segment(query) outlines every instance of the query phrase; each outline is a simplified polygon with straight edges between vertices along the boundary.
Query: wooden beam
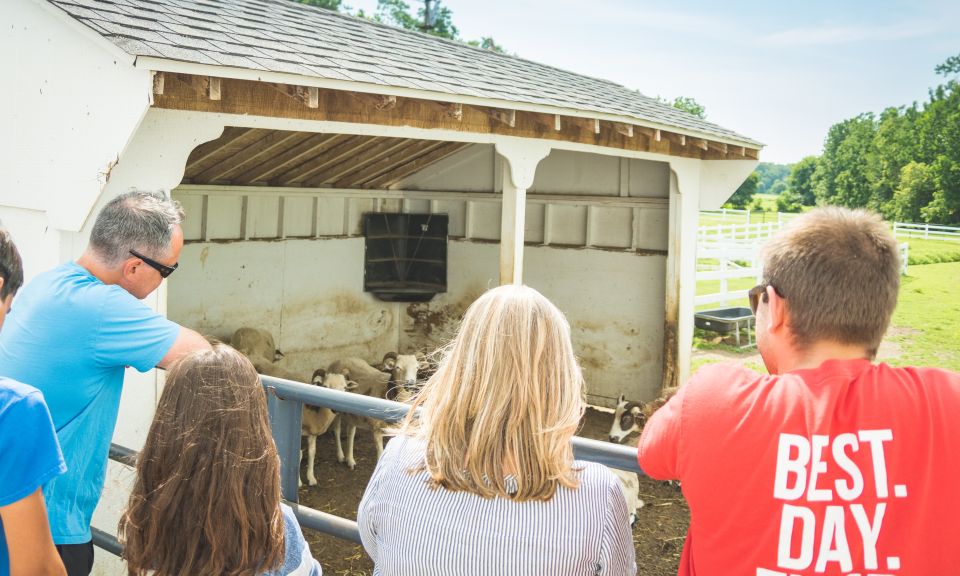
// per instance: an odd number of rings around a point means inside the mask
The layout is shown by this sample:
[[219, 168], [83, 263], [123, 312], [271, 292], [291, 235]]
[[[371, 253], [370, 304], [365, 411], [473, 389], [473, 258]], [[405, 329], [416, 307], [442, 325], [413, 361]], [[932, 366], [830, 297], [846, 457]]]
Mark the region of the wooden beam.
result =
[[402, 166], [419, 156], [436, 148], [441, 144], [436, 141], [424, 140], [403, 140], [404, 146], [395, 152], [381, 157], [371, 164], [368, 164], [336, 183], [335, 187], [351, 188], [362, 187], [368, 182]]
[[441, 106], [444, 112], [447, 117], [452, 118], [458, 121], [458, 122], [463, 120], [463, 105], [460, 103], [442, 103]]
[[516, 110], [507, 110], [495, 108], [489, 108], [488, 112], [490, 116], [499, 122], [508, 126], [511, 128], [515, 128], [516, 124]]
[[340, 134], [314, 134], [284, 151], [272, 156], [232, 178], [231, 181], [236, 185], [248, 185], [258, 182], [269, 182], [273, 179], [277, 178], [285, 172], [303, 163], [315, 160], [338, 143], [348, 137]]
[[153, 93], [156, 95], [162, 95], [164, 92], [164, 72], [155, 72], [153, 79]]
[[267, 131], [252, 128], [232, 127], [227, 126], [222, 135], [218, 139], [204, 143], [197, 147], [191, 152], [186, 164], [185, 173], [186, 178], [192, 179], [200, 172], [214, 164], [234, 154], [247, 145], [263, 137]]
[[450, 155], [469, 145], [465, 143], [453, 142], [440, 142], [436, 147], [432, 148], [428, 152], [385, 174], [373, 180], [364, 183], [363, 188], [380, 189], [385, 189], [401, 181], [405, 178]]
[[212, 100], [217, 101], [221, 100], [221, 79], [218, 77], [208, 77], [208, 97]]
[[296, 94], [298, 99], [309, 107], [316, 109], [319, 105], [319, 88], [315, 87], [306, 87], [298, 86], [296, 89]]
[[367, 105], [372, 107], [379, 111], [390, 111], [397, 107], [397, 97], [394, 95], [384, 95], [355, 92], [349, 92], [353, 97]]
[[387, 138], [380, 140], [376, 145], [365, 147], [361, 153], [353, 155], [337, 165], [331, 167], [322, 173], [304, 182], [304, 186], [315, 187], [342, 187], [339, 183], [357, 172], [366, 166], [385, 156], [393, 154], [407, 145], [406, 139], [398, 138]]
[[306, 162], [276, 177], [275, 185], [282, 186], [301, 184], [327, 169], [336, 165], [352, 155], [358, 153], [364, 148], [376, 144], [381, 138], [361, 136], [354, 136], [341, 141], [335, 146], [324, 153], [323, 158], [316, 162]]
[[618, 123], [614, 123], [614, 126], [617, 132], [618, 133], [629, 138], [634, 138], [634, 129], [633, 125], [629, 124]]
[[279, 150], [283, 150], [294, 142], [305, 139], [310, 133], [281, 131], [270, 131], [263, 137], [234, 154], [224, 159], [196, 175], [194, 180], [200, 182], [229, 181], [230, 174], [238, 171], [259, 162], [260, 158], [274, 154]]

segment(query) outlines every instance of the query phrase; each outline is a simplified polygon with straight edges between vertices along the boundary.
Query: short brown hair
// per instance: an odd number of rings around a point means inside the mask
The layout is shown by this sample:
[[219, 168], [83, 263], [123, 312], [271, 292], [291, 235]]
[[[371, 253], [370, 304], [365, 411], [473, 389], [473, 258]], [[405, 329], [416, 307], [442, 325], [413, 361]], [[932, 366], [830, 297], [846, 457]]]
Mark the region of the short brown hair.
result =
[[119, 535], [125, 543], [124, 555], [130, 575], [174, 576], [184, 574], [222, 574], [252, 576], [278, 568], [284, 560], [284, 523], [280, 506], [279, 458], [269, 427], [265, 394], [254, 367], [247, 358], [225, 344], [214, 344], [212, 349], [189, 353], [171, 365], [145, 446], [137, 461], [137, 477], [127, 508], [119, 523]]
[[785, 300], [796, 345], [802, 349], [817, 341], [828, 341], [865, 346], [871, 357], [875, 356], [896, 305], [900, 279], [899, 246], [887, 226], [878, 215], [862, 209], [854, 210], [835, 207], [816, 208], [793, 221], [787, 228], [767, 243], [762, 254], [765, 279]]
[[0, 228], [0, 274], [3, 278], [3, 284], [0, 288], [0, 299], [5, 299], [8, 295], [16, 293], [23, 283], [24, 277], [23, 273], [22, 260], [18, 250], [7, 230]]

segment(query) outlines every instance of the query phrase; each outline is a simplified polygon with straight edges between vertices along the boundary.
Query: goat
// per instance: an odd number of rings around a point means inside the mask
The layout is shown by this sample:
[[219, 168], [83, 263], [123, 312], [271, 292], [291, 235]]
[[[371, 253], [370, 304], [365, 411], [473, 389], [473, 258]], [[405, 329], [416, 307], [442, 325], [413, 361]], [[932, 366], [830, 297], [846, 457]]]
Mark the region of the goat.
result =
[[[307, 477], [309, 486], [314, 486], [318, 483], [314, 473], [314, 468], [316, 449], [316, 438], [330, 429], [331, 424], [335, 426], [338, 461], [342, 462], [344, 458], [343, 452], [339, 438], [340, 415], [334, 412], [330, 408], [309, 406], [305, 405], [302, 412], [301, 425], [301, 436], [307, 436], [308, 452]], [[344, 374], [330, 373], [318, 368], [314, 373], [312, 380], [313, 385], [323, 386], [331, 389], [352, 391], [358, 384], [345, 378]], [[298, 474], [298, 486], [302, 485]], [[299, 458], [302, 462], [302, 450]]]
[[609, 441], [615, 443], [623, 443], [630, 434], [641, 432], [646, 422], [653, 413], [667, 402], [676, 392], [677, 387], [664, 389], [663, 394], [659, 397], [651, 401], [643, 403], [629, 402], [622, 393], [619, 397], [609, 435]]

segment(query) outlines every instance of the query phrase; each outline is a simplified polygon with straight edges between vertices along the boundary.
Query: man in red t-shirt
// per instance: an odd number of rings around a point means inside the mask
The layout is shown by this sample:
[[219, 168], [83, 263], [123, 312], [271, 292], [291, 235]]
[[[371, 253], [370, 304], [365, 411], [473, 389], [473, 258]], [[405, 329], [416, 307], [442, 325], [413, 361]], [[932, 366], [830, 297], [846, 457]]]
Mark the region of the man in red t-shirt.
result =
[[895, 306], [899, 284], [898, 246], [881, 218], [864, 211], [826, 208], [809, 212], [768, 243], [763, 252], [764, 282], [749, 292], [756, 317], [758, 347], [770, 376], [726, 364], [703, 367], [646, 425], [639, 443], [639, 464], [652, 478], [680, 480], [691, 511], [691, 521], [679, 570], [680, 575], [789, 576], [793, 575], [960, 576], [960, 374], [932, 368], [898, 368], [872, 363]]

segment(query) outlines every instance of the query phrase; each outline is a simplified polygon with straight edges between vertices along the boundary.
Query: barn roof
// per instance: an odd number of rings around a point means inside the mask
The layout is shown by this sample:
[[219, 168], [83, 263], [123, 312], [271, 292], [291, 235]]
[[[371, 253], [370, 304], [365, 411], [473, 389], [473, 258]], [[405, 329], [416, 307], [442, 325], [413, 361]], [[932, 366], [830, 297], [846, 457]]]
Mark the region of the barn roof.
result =
[[477, 97], [509, 103], [522, 103], [615, 115], [754, 147], [760, 143], [617, 84], [417, 32], [413, 32], [285, 0], [48, 0], [131, 55], [253, 70], [288, 73], [304, 76], [415, 90], [445, 98], [451, 95]]

